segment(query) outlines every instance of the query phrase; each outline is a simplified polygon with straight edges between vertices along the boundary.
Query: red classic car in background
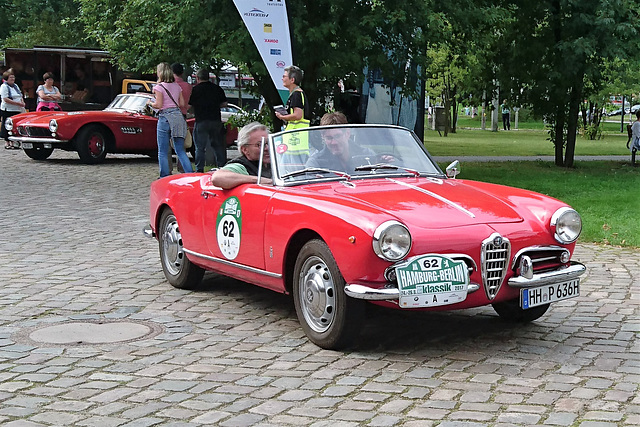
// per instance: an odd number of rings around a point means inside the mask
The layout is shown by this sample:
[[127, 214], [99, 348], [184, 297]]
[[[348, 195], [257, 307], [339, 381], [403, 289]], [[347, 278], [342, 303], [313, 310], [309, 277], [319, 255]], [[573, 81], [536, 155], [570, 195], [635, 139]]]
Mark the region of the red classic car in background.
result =
[[[7, 120], [5, 125], [9, 132], [11, 141], [17, 142], [29, 157], [36, 160], [46, 160], [55, 149], [77, 152], [82, 162], [89, 164], [101, 163], [108, 153], [145, 154], [154, 157], [157, 152], [156, 128], [157, 120], [152, 111], [146, 105], [153, 95], [142, 93], [119, 95], [102, 111], [50, 112], [28, 112], [13, 116]], [[192, 130], [194, 122], [191, 118], [188, 122]]]
[[[366, 302], [403, 310], [450, 310], [491, 305], [500, 317], [513, 322], [533, 321], [543, 315], [551, 303], [579, 295], [579, 276], [585, 272], [585, 266], [570, 259], [582, 227], [579, 214], [561, 201], [531, 191], [492, 184], [455, 179], [459, 163], [453, 162], [444, 174], [412, 131], [394, 126], [361, 125], [315, 127], [271, 135], [262, 148], [270, 150], [273, 185], [246, 184], [226, 191], [211, 185], [212, 173], [184, 174], [153, 181], [150, 194], [150, 223], [144, 234], [158, 238], [161, 264], [166, 278], [175, 287], [188, 289], [197, 286], [207, 269], [292, 296], [299, 321], [309, 339], [322, 348], [335, 349], [350, 345], [361, 327]], [[308, 142], [310, 153], [292, 153], [291, 146], [302, 141]], [[269, 172], [268, 165], [261, 165], [260, 171]]]

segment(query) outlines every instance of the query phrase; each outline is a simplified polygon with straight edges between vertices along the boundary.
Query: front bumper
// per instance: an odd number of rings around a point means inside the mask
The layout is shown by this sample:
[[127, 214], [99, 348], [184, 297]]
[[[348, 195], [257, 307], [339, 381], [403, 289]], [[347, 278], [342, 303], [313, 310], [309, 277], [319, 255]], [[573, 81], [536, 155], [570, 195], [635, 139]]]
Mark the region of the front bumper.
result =
[[[535, 274], [530, 279], [520, 276], [510, 278], [507, 283], [510, 287], [519, 288], [530, 288], [557, 283], [566, 282], [577, 278], [586, 272], [586, 267], [582, 264], [578, 262], [572, 261], [570, 266], [557, 269], [553, 271]], [[399, 300], [400, 292], [396, 285], [390, 284], [383, 288], [374, 288], [358, 284], [347, 284], [344, 289], [346, 294], [353, 298], [372, 301]], [[467, 295], [480, 289], [480, 285], [475, 283], [469, 283], [467, 291]]]
[[30, 143], [39, 144], [37, 143], [46, 144], [59, 144], [68, 142], [68, 140], [64, 140], [53, 138], [40, 138], [36, 137], [18, 136], [9, 136], [9, 140], [13, 142], [26, 143]]
[[569, 281], [577, 278], [583, 274], [586, 270], [586, 267], [582, 264], [578, 262], [572, 261], [568, 267], [564, 267], [554, 271], [534, 274], [532, 278], [528, 279], [522, 276], [515, 276], [509, 279], [507, 283], [509, 286], [519, 288], [527, 288], [540, 286]]
[[[360, 299], [372, 301], [399, 300], [400, 294], [399, 290], [396, 286], [391, 284], [387, 287], [379, 289], [357, 284], [347, 284], [344, 289], [345, 293], [352, 298]], [[469, 283], [467, 290], [467, 295], [480, 289], [480, 285], [473, 283]]]

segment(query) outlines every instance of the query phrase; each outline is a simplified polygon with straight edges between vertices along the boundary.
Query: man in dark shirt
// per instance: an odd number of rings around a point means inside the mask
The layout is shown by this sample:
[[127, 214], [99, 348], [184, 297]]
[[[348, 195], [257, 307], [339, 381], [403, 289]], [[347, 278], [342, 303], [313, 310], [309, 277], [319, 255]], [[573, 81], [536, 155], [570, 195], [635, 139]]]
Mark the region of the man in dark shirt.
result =
[[227, 105], [227, 99], [223, 90], [216, 84], [212, 83], [209, 79], [209, 70], [205, 69], [199, 69], [196, 75], [197, 84], [193, 89], [192, 93], [189, 100], [189, 104], [193, 106], [195, 118], [194, 140], [196, 148], [195, 158], [196, 172], [204, 172], [205, 160], [205, 151], [209, 146], [213, 147], [217, 167], [222, 167], [227, 161], [226, 147], [222, 135], [222, 125], [220, 108]]

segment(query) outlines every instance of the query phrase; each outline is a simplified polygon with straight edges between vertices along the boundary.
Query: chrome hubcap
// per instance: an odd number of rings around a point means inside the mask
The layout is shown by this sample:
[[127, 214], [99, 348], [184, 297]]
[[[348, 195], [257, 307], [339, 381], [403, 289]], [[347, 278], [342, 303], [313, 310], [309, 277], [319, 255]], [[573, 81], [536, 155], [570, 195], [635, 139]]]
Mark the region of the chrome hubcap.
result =
[[104, 142], [102, 138], [98, 135], [93, 135], [89, 140], [89, 151], [92, 156], [97, 158], [98, 157], [103, 153], [104, 149]]
[[168, 271], [172, 275], [178, 275], [181, 271], [183, 265], [184, 253], [181, 236], [177, 222], [174, 217], [170, 217], [166, 222], [162, 234], [163, 256], [163, 263]]
[[326, 331], [331, 325], [335, 316], [335, 286], [329, 269], [321, 258], [314, 256], [307, 259], [303, 265], [300, 274], [299, 302], [303, 313], [308, 325], [316, 332], [321, 333]]

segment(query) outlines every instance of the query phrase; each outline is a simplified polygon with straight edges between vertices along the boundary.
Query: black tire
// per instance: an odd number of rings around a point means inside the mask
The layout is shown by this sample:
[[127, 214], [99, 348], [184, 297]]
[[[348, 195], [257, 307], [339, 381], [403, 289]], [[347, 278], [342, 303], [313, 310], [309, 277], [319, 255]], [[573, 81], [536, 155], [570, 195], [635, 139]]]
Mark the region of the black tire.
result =
[[96, 164], [104, 162], [107, 152], [107, 148], [108, 136], [105, 130], [98, 125], [88, 125], [80, 130], [77, 135], [75, 141], [77, 152], [82, 162], [86, 164]]
[[510, 322], [523, 323], [534, 321], [543, 316], [551, 304], [547, 304], [527, 309], [520, 308], [518, 299], [515, 299], [499, 303], [496, 303], [492, 305], [497, 314], [503, 319]]
[[310, 340], [321, 348], [337, 350], [351, 344], [358, 334], [364, 314], [364, 301], [359, 300], [348, 297], [344, 291], [345, 282], [332, 255], [330, 250], [326, 243], [320, 240], [310, 240], [301, 249], [295, 262], [293, 281], [293, 298], [298, 319], [305, 333]]
[[171, 285], [180, 289], [195, 289], [200, 283], [204, 274], [205, 270], [200, 267], [193, 264], [187, 257], [182, 245], [182, 239], [177, 220], [174, 214], [170, 209], [166, 209], [162, 214], [159, 226], [157, 231], [161, 263], [165, 276]]
[[45, 160], [52, 154], [53, 150], [53, 148], [33, 148], [31, 149], [23, 149], [26, 155], [32, 159], [40, 161]]

